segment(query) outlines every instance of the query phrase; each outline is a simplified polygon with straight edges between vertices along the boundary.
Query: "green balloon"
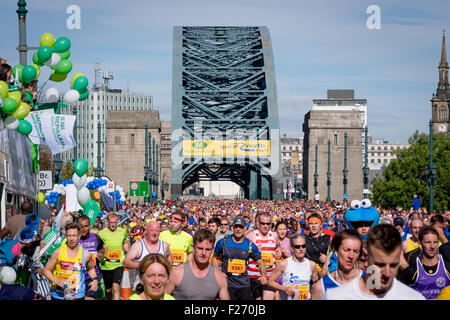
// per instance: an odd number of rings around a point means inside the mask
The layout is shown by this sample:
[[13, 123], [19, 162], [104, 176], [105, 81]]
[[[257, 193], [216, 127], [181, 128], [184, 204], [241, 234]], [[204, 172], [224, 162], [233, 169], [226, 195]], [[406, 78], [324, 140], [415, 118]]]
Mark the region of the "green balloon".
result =
[[92, 227], [95, 220], [96, 220], [97, 216], [100, 211], [98, 205], [95, 200], [90, 200], [86, 202], [83, 207], [84, 209], [84, 214], [88, 216], [90, 219], [90, 223]]
[[2, 99], [6, 99], [8, 97], [9, 93], [9, 88], [8, 84], [4, 81], [1, 81], [0, 79], [0, 96]]
[[74, 165], [74, 170], [76, 174], [80, 177], [81, 177], [86, 173], [88, 169], [88, 165], [87, 161], [83, 158], [79, 158], [75, 160]]
[[80, 101], [82, 101], [87, 99], [89, 95], [89, 92], [86, 88], [84, 91], [80, 92], [79, 102]]
[[59, 53], [58, 52], [59, 56], [60, 54], [61, 60], [67, 60], [70, 56], [71, 52], [70, 54], [70, 50], [67, 50], [67, 51]]
[[17, 110], [18, 106], [16, 100], [10, 97], [8, 97], [4, 99], [3, 102], [2, 112], [6, 114], [11, 114], [15, 112]]
[[65, 52], [70, 49], [71, 44], [70, 40], [66, 37], [59, 37], [55, 42], [53, 48], [53, 52], [57, 53], [61, 53]]
[[72, 69], [72, 63], [68, 60], [62, 60], [56, 67], [55, 69], [55, 73], [58, 74], [63, 74], [65, 75], [69, 73]]
[[52, 81], [56, 82], [60, 82], [64, 81], [67, 77], [67, 74], [59, 74], [53, 73], [50, 77], [49, 79]]
[[26, 120], [19, 120], [19, 125], [17, 129], [18, 132], [23, 135], [27, 135], [31, 133], [32, 129], [32, 125]]
[[48, 61], [51, 57], [53, 52], [51, 48], [48, 46], [41, 46], [38, 51], [38, 59], [41, 64], [42, 64]]
[[88, 80], [86, 76], [80, 76], [76, 78], [73, 84], [73, 89], [78, 90], [80, 94], [85, 91], [88, 85]]
[[22, 77], [23, 83], [29, 83], [35, 79], [37, 74], [37, 72], [36, 68], [31, 65], [28, 65], [24, 67], [22, 71]]
[[16, 74], [18, 74], [18, 79], [15, 79], [19, 81], [19, 82], [23, 82], [22, 75], [22, 73], [24, 66], [20, 64], [13, 66], [13, 72], [12, 76], [15, 78], [16, 78]]

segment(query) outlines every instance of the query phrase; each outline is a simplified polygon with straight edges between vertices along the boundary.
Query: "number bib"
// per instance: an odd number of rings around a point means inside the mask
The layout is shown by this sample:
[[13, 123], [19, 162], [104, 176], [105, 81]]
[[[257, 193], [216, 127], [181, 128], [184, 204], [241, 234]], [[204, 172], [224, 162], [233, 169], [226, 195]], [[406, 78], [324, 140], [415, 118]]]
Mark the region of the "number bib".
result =
[[184, 250], [180, 250], [172, 249], [174, 250], [170, 250], [172, 254], [173, 258], [173, 263], [179, 264], [184, 262], [185, 255], [184, 254]]
[[274, 264], [273, 253], [266, 252], [262, 252], [261, 255], [262, 259], [264, 262], [266, 266], [273, 266]]
[[119, 262], [120, 260], [121, 254], [121, 250], [119, 249], [117, 250], [108, 250], [107, 252], [106, 259], [111, 262]]
[[241, 274], [245, 273], [245, 271], [246, 265], [245, 260], [237, 259], [229, 259], [228, 261], [228, 265], [227, 272], [230, 273], [234, 273]]
[[288, 286], [293, 288], [297, 290], [298, 290], [299, 294], [297, 300], [308, 300], [309, 294], [309, 286], [307, 285], [297, 285], [293, 286]]

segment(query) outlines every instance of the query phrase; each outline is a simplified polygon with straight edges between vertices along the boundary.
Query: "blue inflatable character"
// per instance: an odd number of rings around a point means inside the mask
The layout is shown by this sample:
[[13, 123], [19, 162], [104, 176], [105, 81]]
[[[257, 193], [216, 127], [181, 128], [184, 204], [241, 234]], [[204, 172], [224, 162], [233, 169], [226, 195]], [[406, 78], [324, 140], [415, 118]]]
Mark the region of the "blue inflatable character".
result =
[[354, 200], [351, 202], [350, 209], [347, 210], [345, 214], [344, 219], [346, 223], [349, 228], [355, 230], [360, 234], [362, 239], [366, 239], [368, 234], [369, 230], [379, 222], [380, 216], [379, 212], [373, 207], [369, 199], [360, 200]]

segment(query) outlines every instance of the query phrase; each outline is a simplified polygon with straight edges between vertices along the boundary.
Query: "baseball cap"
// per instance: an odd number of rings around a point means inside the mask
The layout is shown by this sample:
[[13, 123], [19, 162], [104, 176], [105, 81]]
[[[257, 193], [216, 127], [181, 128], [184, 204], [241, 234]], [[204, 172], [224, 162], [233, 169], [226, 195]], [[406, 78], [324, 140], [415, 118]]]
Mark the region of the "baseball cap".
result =
[[404, 226], [404, 220], [401, 218], [395, 218], [394, 221], [394, 226]]
[[244, 227], [246, 226], [246, 221], [244, 217], [240, 216], [236, 216], [232, 223], [232, 226], [236, 225], [240, 225]]

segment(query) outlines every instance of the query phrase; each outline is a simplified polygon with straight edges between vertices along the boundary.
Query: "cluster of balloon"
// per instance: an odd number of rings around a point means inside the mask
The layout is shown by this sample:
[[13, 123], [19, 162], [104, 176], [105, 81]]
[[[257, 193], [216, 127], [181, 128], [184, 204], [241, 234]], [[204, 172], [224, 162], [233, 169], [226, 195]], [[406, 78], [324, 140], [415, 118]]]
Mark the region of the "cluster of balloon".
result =
[[[69, 60], [70, 54], [71, 41], [66, 37], [60, 37], [56, 39], [51, 33], [44, 33], [40, 38], [40, 46], [38, 50], [33, 56], [33, 64], [24, 66], [20, 64], [14, 66], [12, 72], [13, 77], [25, 86], [40, 76], [40, 68], [45, 65], [53, 70], [49, 80], [56, 82], [61, 82], [65, 80], [73, 67], [71, 61]], [[6, 128], [10, 130], [15, 130], [21, 134], [26, 135], [30, 134], [32, 130], [32, 125], [25, 119], [30, 111], [30, 106], [22, 100], [23, 93], [20, 91], [18, 86], [9, 87], [6, 82], [0, 80], [0, 94], [3, 101], [3, 106], [0, 110]], [[64, 94], [63, 101], [70, 104], [87, 99], [89, 95], [88, 86], [88, 79], [83, 73], [77, 72], [72, 76], [71, 89]], [[59, 100], [59, 91], [55, 88], [48, 88], [45, 94], [46, 102], [55, 102]]]
[[[4, 123], [7, 129], [16, 131], [23, 135], [27, 135], [31, 133], [32, 129], [32, 125], [25, 119], [30, 111], [30, 107], [27, 103], [22, 101], [22, 93], [17, 86], [10, 86], [4, 81], [0, 81], [0, 95], [3, 102], [3, 106], [0, 110], [1, 118], [5, 118]], [[21, 80], [22, 83], [27, 84], [33, 80], [38, 76], [36, 69], [33, 65], [28, 65], [21, 68], [17, 66], [13, 67], [13, 72], [16, 72], [22, 75]]]
[[[68, 184], [73, 184], [77, 190], [77, 199], [79, 203], [84, 210], [84, 214], [88, 215], [92, 226], [100, 211], [99, 204], [95, 200], [100, 200], [100, 191], [110, 192], [111, 191], [107, 186], [108, 180], [101, 178], [87, 177], [86, 175], [88, 168], [88, 164], [86, 160], [82, 158], [77, 158], [74, 163], [74, 173], [71, 179], [66, 180], [54, 185], [53, 189], [48, 191], [45, 196], [41, 192], [37, 194], [36, 198], [39, 204], [45, 203], [50, 204], [55, 204], [60, 196], [66, 194], [66, 188]], [[117, 196], [115, 202], [122, 206], [125, 200], [125, 195], [122, 187], [118, 186], [116, 188]], [[91, 195], [90, 190], [97, 190], [94, 194], [94, 199], [91, 199]]]
[[[44, 33], [40, 39], [40, 48], [33, 56], [33, 62], [39, 66], [44, 64], [53, 70], [49, 80], [56, 82], [61, 82], [65, 80], [72, 69], [72, 64], [69, 59], [71, 43], [69, 39], [65, 37], [61, 37], [55, 40], [54, 36], [49, 33]], [[77, 72], [72, 76], [71, 89], [64, 94], [63, 101], [70, 104], [87, 99], [89, 94], [88, 88], [88, 79], [83, 73]], [[55, 102], [59, 100], [59, 93], [57, 89], [52, 87], [46, 90], [45, 96], [47, 102]]]

